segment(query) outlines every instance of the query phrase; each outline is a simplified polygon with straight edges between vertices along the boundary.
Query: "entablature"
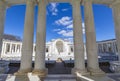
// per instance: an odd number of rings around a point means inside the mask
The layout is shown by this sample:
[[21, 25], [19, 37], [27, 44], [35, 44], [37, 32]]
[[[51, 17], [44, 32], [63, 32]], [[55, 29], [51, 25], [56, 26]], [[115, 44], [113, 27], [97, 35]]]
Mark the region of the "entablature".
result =
[[[92, 0], [93, 4], [97, 4], [110, 5], [118, 0]], [[26, 0], [2, 0], [12, 5], [19, 5], [27, 3], [26, 2]], [[64, 3], [68, 2], [68, 3], [72, 1], [73, 0], [47, 0], [48, 3], [53, 2]], [[85, 0], [80, 0], [82, 4], [82, 2]], [[34, 0], [36, 1], [38, 0]], [[74, 0], [74, 1], [75, 1], [76, 0]]]

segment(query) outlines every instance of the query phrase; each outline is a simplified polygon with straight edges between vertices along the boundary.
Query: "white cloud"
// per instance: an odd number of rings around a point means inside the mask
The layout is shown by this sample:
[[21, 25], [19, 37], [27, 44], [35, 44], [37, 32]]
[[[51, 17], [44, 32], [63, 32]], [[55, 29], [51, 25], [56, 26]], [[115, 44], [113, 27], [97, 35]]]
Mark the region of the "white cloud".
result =
[[56, 3], [50, 3], [49, 9], [52, 14], [53, 15], [57, 15], [58, 11], [57, 6], [59, 5]]
[[[58, 29], [54, 29], [53, 31], [54, 31], [58, 34], [63, 36], [64, 37], [69, 37], [67, 38], [73, 37], [73, 29], [72, 31], [73, 27], [73, 21], [71, 17], [66, 16], [62, 17], [62, 18], [55, 21], [55, 24], [59, 26], [63, 26], [64, 27], [64, 31], [62, 28]], [[84, 35], [85, 33], [85, 25], [83, 21], [82, 25], [82, 29]]]
[[66, 27], [68, 28], [73, 28], [73, 24], [71, 24]]
[[53, 29], [54, 32], [62, 30], [60, 29]]
[[65, 39], [66, 41], [73, 42], [73, 37], [69, 37]]
[[59, 34], [63, 34], [67, 32], [64, 30], [62, 30], [57, 33]]
[[65, 26], [71, 25], [73, 22], [71, 17], [65, 16], [60, 19], [55, 21], [55, 24]]
[[68, 31], [64, 30], [60, 30], [62, 31], [56, 32], [59, 34], [66, 37], [72, 37], [73, 35], [73, 30], [66, 30]]
[[61, 10], [63, 11], [67, 11], [69, 9], [66, 8], [64, 9]]

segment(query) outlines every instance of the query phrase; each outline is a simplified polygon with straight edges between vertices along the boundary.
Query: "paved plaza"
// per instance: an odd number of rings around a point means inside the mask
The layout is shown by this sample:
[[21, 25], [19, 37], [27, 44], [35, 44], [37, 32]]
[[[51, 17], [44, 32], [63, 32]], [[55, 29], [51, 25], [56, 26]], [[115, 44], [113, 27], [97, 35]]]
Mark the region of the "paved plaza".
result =
[[[42, 80], [40, 80], [41, 78], [39, 76], [35, 75], [33, 75], [30, 73], [27, 75], [14, 76], [14, 74], [13, 76], [14, 72], [17, 72], [18, 68], [20, 67], [18, 65], [15, 65], [15, 67], [11, 67], [13, 68], [9, 71], [9, 74], [6, 74], [0, 75], [0, 81], [115, 81], [119, 81], [120, 80], [119, 76], [120, 78], [120, 74], [114, 74], [108, 71], [108, 74], [107, 75], [99, 76], [91, 76], [89, 75], [83, 76], [79, 74], [78, 75], [77, 79], [73, 74], [72, 76], [71, 71], [72, 67], [64, 67], [64, 63], [56, 63], [53, 65], [49, 65], [48, 72], [48, 74], [46, 78], [44, 78], [44, 80], [43, 79], [42, 77]], [[103, 67], [106, 72], [108, 69], [108, 67], [106, 70], [105, 66]], [[17, 66], [19, 67], [17, 67], [16, 67]]]
[[47, 75], [47, 77], [45, 78], [41, 78], [38, 76], [33, 75], [30, 73], [27, 74], [29, 75], [25, 75], [17, 76], [4, 74], [2, 75], [1, 73], [0, 77], [0, 81], [120, 81], [120, 74], [109, 74], [102, 76], [90, 76], [88, 75], [84, 76], [78, 75], [78, 78], [74, 77], [76, 76], [70, 75]]

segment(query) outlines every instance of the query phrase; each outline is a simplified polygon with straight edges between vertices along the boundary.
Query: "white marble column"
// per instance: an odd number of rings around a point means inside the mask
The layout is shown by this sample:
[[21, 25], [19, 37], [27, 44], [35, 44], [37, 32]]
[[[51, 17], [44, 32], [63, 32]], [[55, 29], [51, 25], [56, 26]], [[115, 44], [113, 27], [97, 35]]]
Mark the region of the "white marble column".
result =
[[114, 55], [115, 53], [115, 49], [114, 42], [112, 43], [113, 47]]
[[4, 55], [5, 46], [5, 42], [3, 40], [2, 45], [1, 55], [1, 59], [3, 54]]
[[36, 41], [36, 47], [35, 62], [35, 66], [33, 71], [33, 75], [34, 74], [41, 76], [46, 76], [47, 72], [47, 69], [45, 67], [45, 50], [46, 36], [46, 1], [45, 0], [43, 1], [44, 0], [39, 0], [38, 3], [38, 19], [37, 23], [38, 21], [37, 26]]
[[79, 73], [82, 75], [88, 74], [86, 68], [85, 70], [85, 65], [84, 52], [84, 48], [83, 37], [82, 26], [81, 11], [80, 4], [80, 0], [79, 1], [77, 0], [76, 1], [72, 1], [73, 11], [73, 26], [74, 40], [74, 60], [75, 58], [74, 63], [74, 67], [72, 71], [72, 73], [76, 73], [74, 74]]
[[24, 23], [24, 34], [22, 46], [22, 53], [21, 60], [20, 69], [17, 74], [24, 74], [30, 72], [32, 69], [32, 57], [33, 49], [32, 51], [33, 47], [33, 36], [34, 32], [33, 34], [34, 30], [34, 2], [31, 0], [27, 0], [26, 5], [27, 5], [26, 8], [25, 25]]
[[4, 55], [6, 51], [6, 43], [4, 43]]
[[15, 53], [17, 53], [17, 44], [15, 44]]
[[6, 44], [4, 40], [2, 43], [2, 49], [1, 54], [1, 58], [4, 57], [6, 48]]
[[18, 51], [20, 54], [20, 43], [19, 46], [19, 51]]
[[13, 52], [13, 48], [12, 45], [13, 45], [11, 41], [10, 44], [9, 53], [12, 53]]
[[1, 55], [2, 51], [1, 53], [2, 49], [2, 42], [4, 31], [4, 27], [5, 15], [6, 9], [6, 5], [4, 1], [0, 1], [0, 58], [1, 60]]
[[84, 6], [85, 20], [85, 25], [86, 39], [86, 44], [87, 58], [87, 65], [89, 72], [90, 70], [91, 75], [102, 74], [104, 74], [103, 71], [100, 70], [98, 60], [97, 48], [96, 41], [96, 37], [95, 33], [96, 35], [94, 25], [94, 20], [92, 6], [92, 0], [84, 0]]
[[111, 41], [111, 45], [112, 53], [114, 53], [113, 41], [112, 43]]
[[22, 42], [20, 45], [20, 55], [22, 52]]
[[117, 52], [116, 51], [115, 42], [113, 43], [114, 47], [115, 55]]
[[101, 54], [103, 51], [103, 44], [101, 42]]
[[114, 18], [115, 26], [116, 40], [117, 45], [118, 49], [119, 59], [120, 62], [120, 1], [117, 2], [117, 0], [114, 4], [113, 2], [113, 6], [112, 4]]

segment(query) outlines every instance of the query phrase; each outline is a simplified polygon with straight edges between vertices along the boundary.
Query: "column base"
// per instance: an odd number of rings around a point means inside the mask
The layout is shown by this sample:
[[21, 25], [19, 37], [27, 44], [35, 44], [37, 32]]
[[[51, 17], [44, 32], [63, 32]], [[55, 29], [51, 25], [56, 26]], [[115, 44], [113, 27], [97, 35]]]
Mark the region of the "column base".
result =
[[24, 70], [20, 70], [17, 72], [13, 74], [15, 75], [27, 75], [30, 71], [31, 73], [32, 69], [26, 69]]
[[89, 75], [90, 73], [85, 69], [81, 69], [73, 68], [72, 70], [72, 74], [77, 75], [77, 73], [81, 75]]
[[101, 69], [89, 69], [90, 75], [95, 76], [100, 76], [105, 75], [105, 71], [104, 73]]
[[48, 70], [46, 69], [42, 70], [38, 69], [34, 69], [32, 72], [33, 75], [37, 75], [41, 77], [45, 77], [48, 73]]

